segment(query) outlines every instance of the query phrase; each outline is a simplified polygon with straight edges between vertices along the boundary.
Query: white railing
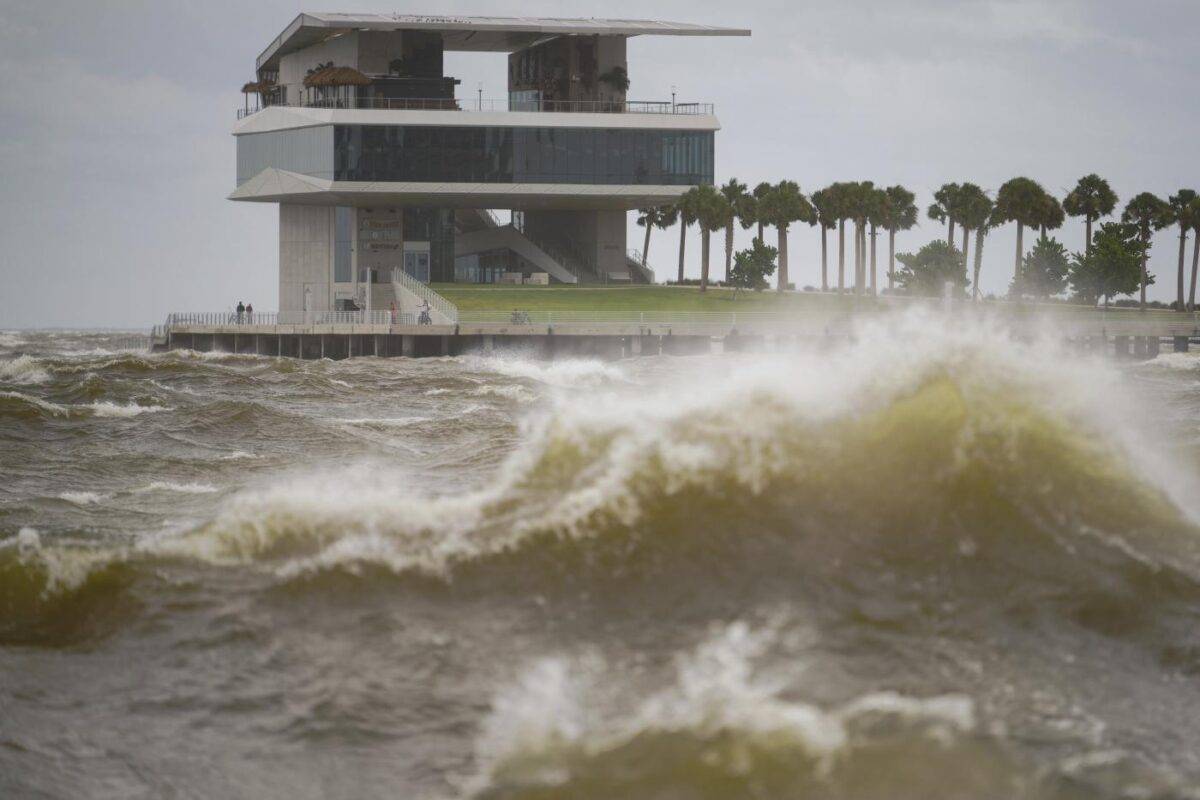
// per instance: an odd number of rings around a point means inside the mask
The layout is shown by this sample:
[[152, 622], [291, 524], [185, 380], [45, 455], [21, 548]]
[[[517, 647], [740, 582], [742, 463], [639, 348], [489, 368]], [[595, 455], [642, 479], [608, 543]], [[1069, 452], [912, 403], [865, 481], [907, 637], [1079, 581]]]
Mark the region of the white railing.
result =
[[169, 314], [162, 328], [163, 336], [169, 328], [185, 326], [198, 327], [301, 325], [416, 325], [415, 314], [380, 310], [360, 311], [310, 311], [256, 312], [252, 315], [243, 313], [240, 317], [236, 312], [176, 312]]
[[402, 270], [393, 268], [392, 275], [392, 282], [428, 302], [430, 309], [444, 317], [446, 324], [454, 324], [458, 321], [459, 313], [455, 305], [423, 283], [412, 277]]
[[585, 113], [629, 113], [683, 115], [712, 115], [715, 107], [710, 103], [683, 103], [667, 101], [557, 100], [540, 100], [522, 101], [505, 98], [477, 98], [465, 99], [443, 98], [405, 98], [357, 97], [353, 98], [308, 99], [295, 102], [248, 106], [237, 110], [237, 118], [242, 119], [270, 107], [303, 107], [335, 109], [382, 110], [427, 110], [493, 112]]
[[205, 325], [209, 326], [226, 325], [274, 325], [279, 323], [278, 314], [273, 312], [239, 313], [235, 311], [224, 311], [222, 312], [176, 312], [169, 314], [166, 320], [166, 327], [181, 325]]

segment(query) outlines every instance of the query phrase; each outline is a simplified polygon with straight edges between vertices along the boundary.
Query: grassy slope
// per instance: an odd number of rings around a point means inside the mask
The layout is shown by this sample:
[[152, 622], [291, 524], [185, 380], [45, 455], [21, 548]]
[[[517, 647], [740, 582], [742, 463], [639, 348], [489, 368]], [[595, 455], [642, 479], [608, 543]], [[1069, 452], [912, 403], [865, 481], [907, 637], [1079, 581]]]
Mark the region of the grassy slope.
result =
[[531, 311], [582, 310], [687, 311], [762, 311], [809, 307], [839, 302], [837, 297], [791, 293], [780, 295], [775, 292], [739, 293], [735, 301], [732, 290], [710, 288], [704, 294], [691, 287], [642, 286], [632, 287], [519, 287], [496, 285], [435, 284], [432, 288], [463, 310], [498, 310], [519, 309]]
[[[655, 286], [589, 287], [435, 284], [431, 287], [464, 311], [555, 311], [572, 310], [595, 311], [676, 311], [741, 312], [822, 309], [851, 310], [855, 308], [873, 308], [878, 301], [901, 309], [912, 301], [906, 298], [875, 298], [808, 292], [739, 292], [735, 300], [733, 290], [711, 288], [703, 294], [695, 287]], [[1064, 303], [1016, 304], [988, 301], [983, 308], [1010, 311], [1058, 313], [1088, 312], [1088, 307]], [[1138, 313], [1132, 309], [1112, 309], [1112, 313]], [[1172, 313], [1150, 310], [1150, 314]]]

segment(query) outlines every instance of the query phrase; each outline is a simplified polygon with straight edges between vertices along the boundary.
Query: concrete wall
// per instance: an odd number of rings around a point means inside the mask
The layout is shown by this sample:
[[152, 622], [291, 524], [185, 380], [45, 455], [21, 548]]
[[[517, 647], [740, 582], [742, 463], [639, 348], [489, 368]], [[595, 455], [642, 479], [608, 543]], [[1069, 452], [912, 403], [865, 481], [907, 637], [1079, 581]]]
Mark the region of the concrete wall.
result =
[[310, 311], [333, 310], [334, 206], [280, 204], [279, 233], [279, 307], [281, 311], [303, 311], [305, 288], [310, 290]]
[[359, 32], [353, 31], [283, 56], [280, 60], [279, 83], [287, 88], [287, 102], [293, 104], [298, 103], [304, 92], [303, 83], [307, 70], [320, 64], [332, 61], [335, 66], [347, 66], [359, 69]]
[[626, 250], [626, 212], [618, 210], [610, 211], [553, 211], [531, 210], [525, 212], [525, 228], [532, 239], [564, 244], [569, 251], [581, 253], [596, 269], [598, 273], [611, 272], [627, 273], [624, 257]]

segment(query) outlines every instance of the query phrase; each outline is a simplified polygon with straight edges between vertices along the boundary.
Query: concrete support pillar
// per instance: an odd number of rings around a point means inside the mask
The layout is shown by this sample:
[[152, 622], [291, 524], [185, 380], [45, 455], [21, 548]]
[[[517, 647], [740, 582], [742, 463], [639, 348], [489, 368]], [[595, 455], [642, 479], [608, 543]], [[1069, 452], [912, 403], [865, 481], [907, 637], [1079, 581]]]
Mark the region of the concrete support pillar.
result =
[[1114, 341], [1115, 356], [1118, 358], [1129, 358], [1131, 354], [1130, 351], [1130, 337], [1126, 336], [1115, 336]]
[[1189, 337], [1185, 336], [1175, 336], [1173, 339], [1173, 351], [1179, 353], [1187, 353], [1189, 350]]
[[493, 335], [484, 335], [482, 338], [483, 349], [485, 353], [492, 353], [494, 350], [495, 343]]
[[1140, 336], [1136, 336], [1134, 339], [1133, 349], [1135, 358], [1143, 358], [1147, 357], [1148, 349], [1148, 337]]
[[1161, 341], [1159, 336], [1152, 336], [1146, 338], [1146, 356], [1152, 359], [1157, 357], [1160, 353]]
[[415, 357], [416, 351], [416, 337], [411, 335], [403, 335], [401, 338], [401, 355], [407, 358], [411, 358]]
[[448, 356], [450, 353], [450, 336], [440, 336], [440, 356]]

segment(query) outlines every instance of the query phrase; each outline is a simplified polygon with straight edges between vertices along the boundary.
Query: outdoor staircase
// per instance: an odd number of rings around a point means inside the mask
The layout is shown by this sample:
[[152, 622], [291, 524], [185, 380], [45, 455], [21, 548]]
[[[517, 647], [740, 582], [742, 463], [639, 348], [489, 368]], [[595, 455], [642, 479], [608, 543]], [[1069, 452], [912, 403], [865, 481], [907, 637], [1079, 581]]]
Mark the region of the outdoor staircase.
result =
[[545, 242], [536, 242], [525, 234], [510, 224], [458, 234], [455, 243], [455, 256], [460, 256], [476, 254], [494, 250], [507, 249], [517, 254], [536, 269], [547, 273], [560, 283], [575, 284], [581, 283], [581, 276], [590, 276], [590, 273], [576, 256]]
[[397, 311], [402, 314], [411, 314], [413, 319], [418, 319], [423, 307], [428, 303], [432, 325], [456, 325], [458, 321], [458, 310], [455, 305], [423, 283], [410, 276], [401, 269], [395, 268], [392, 272], [392, 287], [397, 303]]

